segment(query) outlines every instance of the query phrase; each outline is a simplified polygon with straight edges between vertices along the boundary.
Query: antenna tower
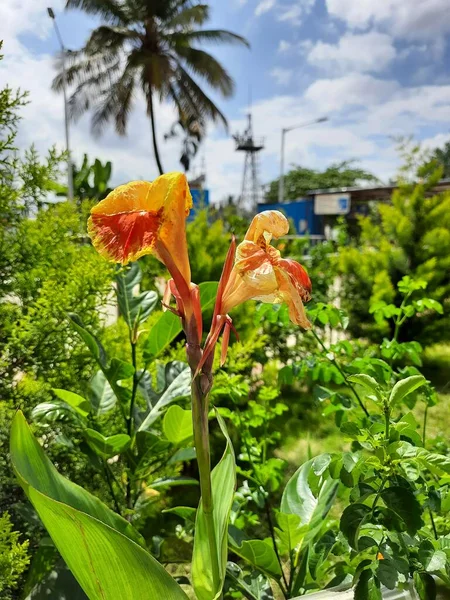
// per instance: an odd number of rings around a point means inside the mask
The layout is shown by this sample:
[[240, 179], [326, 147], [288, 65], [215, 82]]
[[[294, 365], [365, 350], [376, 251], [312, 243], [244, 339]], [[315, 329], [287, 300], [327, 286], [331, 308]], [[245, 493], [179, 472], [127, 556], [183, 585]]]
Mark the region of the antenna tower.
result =
[[244, 168], [241, 192], [240, 203], [241, 207], [246, 210], [251, 211], [255, 210], [258, 203], [261, 199], [261, 186], [259, 182], [259, 153], [264, 147], [264, 138], [254, 138], [252, 123], [252, 116], [250, 112], [248, 115], [248, 125], [243, 134], [237, 134], [233, 136], [236, 143], [236, 151], [245, 152]]

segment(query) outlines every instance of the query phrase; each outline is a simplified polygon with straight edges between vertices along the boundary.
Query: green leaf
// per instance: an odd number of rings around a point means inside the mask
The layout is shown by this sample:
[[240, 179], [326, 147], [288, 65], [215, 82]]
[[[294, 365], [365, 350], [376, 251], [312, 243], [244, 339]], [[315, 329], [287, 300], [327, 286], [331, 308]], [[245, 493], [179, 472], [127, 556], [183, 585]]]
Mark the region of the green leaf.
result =
[[378, 400], [382, 401], [382, 391], [380, 386], [374, 378], [369, 375], [365, 374], [355, 374], [348, 377], [347, 380], [360, 386], [364, 388], [368, 391], [375, 395]]
[[450, 474], [450, 458], [446, 456], [436, 453], [432, 453], [422, 448], [417, 450], [417, 457], [419, 461], [431, 471], [434, 473], [441, 474], [443, 473]]
[[179, 445], [187, 441], [193, 437], [192, 411], [183, 409], [177, 405], [170, 406], [164, 417], [163, 422], [163, 430], [166, 437], [173, 444]]
[[[145, 362], [149, 363], [155, 359], [176, 337], [182, 330], [180, 318], [167, 310], [152, 328], [143, 346], [143, 357]], [[209, 310], [213, 308], [217, 292], [218, 283], [214, 282], [204, 282], [199, 285], [202, 310], [204, 315]]]
[[80, 426], [86, 425], [81, 418], [79, 413], [65, 402], [57, 399], [50, 402], [43, 402], [34, 407], [31, 413], [32, 419], [37, 422], [47, 423], [64, 422], [72, 421]]
[[362, 571], [358, 579], [356, 587], [355, 586], [354, 600], [382, 600], [382, 595], [379, 582], [373, 575], [372, 571], [368, 569]]
[[69, 313], [68, 316], [73, 327], [77, 332], [85, 343], [92, 355], [102, 367], [106, 367], [106, 353], [102, 345], [98, 339], [86, 329], [82, 321], [78, 315], [74, 313]]
[[397, 382], [393, 388], [390, 395], [389, 400], [389, 404], [393, 406], [399, 403], [408, 395], [420, 387], [426, 384], [426, 379], [421, 375], [413, 375]]
[[425, 571], [432, 573], [442, 570], [445, 570], [446, 564], [446, 554], [441, 550], [436, 550], [431, 541], [425, 540], [421, 542], [419, 549], [419, 559]]
[[83, 418], [87, 417], [90, 412], [91, 407], [89, 403], [86, 399], [79, 395], [75, 393], [66, 390], [53, 388], [52, 390], [56, 396], [70, 406], [80, 414]]
[[420, 600], [436, 600], [436, 584], [434, 578], [428, 573], [424, 573], [415, 571], [413, 576], [414, 584], [416, 590], [419, 596]]
[[192, 460], [196, 458], [196, 452], [195, 448], [191, 447], [185, 448], [180, 448], [169, 460], [167, 464], [174, 464], [177, 462], [188, 461]]
[[412, 491], [406, 487], [394, 486], [383, 490], [381, 493], [381, 497], [387, 507], [394, 511], [405, 523], [408, 532], [413, 536], [423, 524], [421, 514], [421, 508], [419, 503]]
[[180, 507], [175, 507], [161, 511], [164, 513], [169, 513], [174, 514], [187, 521], [194, 523], [196, 514], [196, 509], [192, 507], [186, 507], [178, 506]]
[[241, 545], [231, 543], [230, 548], [233, 552], [264, 573], [268, 576], [279, 580], [282, 574], [280, 566], [272, 544], [268, 541], [256, 540], [244, 540]]
[[339, 484], [330, 479], [326, 480], [323, 484], [317, 497], [314, 494], [309, 484], [309, 478], [313, 477], [317, 483], [320, 479], [313, 471], [321, 464], [323, 456], [325, 462], [329, 464], [329, 455], [325, 454], [310, 460], [300, 467], [288, 482], [283, 493], [280, 508], [281, 512], [298, 515], [300, 517], [302, 525], [308, 525], [311, 530], [315, 529], [322, 521], [330, 509], [338, 488]]
[[227, 537], [228, 525], [236, 483], [236, 468], [233, 448], [224, 422], [216, 410], [216, 417], [222, 432], [226, 440], [226, 446], [223, 456], [213, 470], [211, 475], [214, 512], [214, 529], [219, 558], [220, 580], [218, 586], [214, 586], [212, 578], [212, 566], [209, 548], [205, 516], [201, 499], [197, 512], [192, 563], [192, 579], [195, 592], [198, 600], [215, 600], [220, 597], [226, 573], [227, 553]]
[[92, 408], [93, 414], [97, 416], [108, 412], [113, 409], [116, 403], [117, 399], [115, 394], [105, 375], [102, 370], [99, 370], [92, 378], [90, 382], [88, 395]]
[[189, 367], [186, 367], [172, 382], [152, 408], [139, 427], [139, 431], [147, 430], [162, 414], [164, 408], [169, 404], [180, 398], [189, 396], [191, 391], [191, 372]]
[[366, 519], [371, 514], [371, 509], [366, 505], [359, 503], [354, 503], [346, 507], [342, 514], [340, 521], [340, 529], [347, 539], [350, 545], [356, 550], [358, 550], [358, 540], [360, 528]]
[[18, 412], [13, 420], [11, 432], [11, 460], [18, 479], [61, 555], [90, 600], [117, 600], [118, 589], [122, 600], [135, 600], [142, 596], [142, 590], [150, 597], [180, 600], [187, 598], [183, 591], [164, 569], [143, 547], [144, 541], [129, 523], [102, 504], [98, 499], [60, 475], [46, 456], [31, 432], [22, 413]]
[[290, 554], [303, 539], [307, 530], [307, 525], [302, 526], [301, 518], [298, 515], [279, 512], [277, 514], [277, 521], [278, 527], [275, 528], [278, 537], [282, 547], [282, 552], [290, 555]]
[[150, 488], [155, 489], [166, 488], [170, 487], [187, 485], [192, 486], [192, 485], [196, 486], [199, 482], [195, 478], [183, 476], [177, 476], [173, 477], [166, 477], [158, 479], [152, 482], [149, 486]]
[[149, 316], [155, 308], [158, 302], [158, 294], [154, 291], [146, 291], [136, 295], [134, 293], [135, 287], [140, 284], [142, 277], [141, 269], [138, 262], [133, 262], [129, 267], [122, 270], [116, 275], [117, 289], [116, 287], [117, 296], [120, 312], [130, 329], [133, 329], [136, 325], [144, 322]]
[[88, 428], [83, 432], [89, 445], [97, 455], [104, 459], [110, 458], [123, 452], [129, 447], [131, 440], [130, 436], [123, 434], [117, 434], [112, 436], [106, 437], [97, 431], [89, 428]]
[[378, 566], [376, 572], [377, 577], [382, 584], [386, 587], [391, 590], [395, 589], [397, 583], [398, 577], [398, 572], [394, 562], [387, 557], [382, 560], [378, 560]]

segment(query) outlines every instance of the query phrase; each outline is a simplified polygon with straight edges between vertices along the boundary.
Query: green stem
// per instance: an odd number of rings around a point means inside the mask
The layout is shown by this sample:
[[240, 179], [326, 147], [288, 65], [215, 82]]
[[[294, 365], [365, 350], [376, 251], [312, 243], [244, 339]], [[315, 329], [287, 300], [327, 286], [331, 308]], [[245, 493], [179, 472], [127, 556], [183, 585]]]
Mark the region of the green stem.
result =
[[137, 393], [137, 390], [140, 379], [137, 374], [136, 342], [131, 341], [131, 350], [132, 364], [134, 368], [133, 379], [132, 392], [130, 402], [130, 408], [128, 417], [127, 422], [127, 432], [130, 437], [132, 433], [133, 415], [133, 411]]
[[384, 410], [385, 418], [385, 438], [387, 444], [389, 442], [390, 428], [390, 411], [388, 406], [385, 406]]
[[212, 569], [213, 585], [215, 590], [220, 587], [220, 572], [217, 542], [215, 533], [213, 513], [213, 502], [211, 478], [211, 470], [208, 417], [208, 399], [201, 390], [200, 379], [198, 376], [193, 380], [191, 389], [192, 397], [192, 410], [194, 437], [199, 473], [202, 508], [205, 518]]
[[[331, 363], [335, 366], [343, 377], [345, 381], [348, 386], [352, 391], [365, 415], [368, 417], [370, 416], [360, 397], [352, 383], [348, 381], [347, 377], [345, 373], [340, 366], [337, 361], [333, 358], [334, 359], [329, 359]], [[320, 338], [312, 328], [311, 331], [316, 340], [325, 352], [327, 354], [330, 352]]]
[[423, 439], [422, 441], [424, 449], [426, 446], [426, 428], [427, 424], [428, 406], [428, 402], [427, 404], [426, 402], [425, 407], [423, 422], [423, 433], [422, 437]]
[[435, 523], [433, 515], [431, 508], [429, 508], [429, 513], [432, 526], [435, 539], [436, 540], [440, 539], [439, 538]]
[[105, 476], [115, 507], [117, 513], [121, 516], [121, 510], [116, 496], [114, 490], [112, 483], [111, 476], [106, 460], [104, 463]]

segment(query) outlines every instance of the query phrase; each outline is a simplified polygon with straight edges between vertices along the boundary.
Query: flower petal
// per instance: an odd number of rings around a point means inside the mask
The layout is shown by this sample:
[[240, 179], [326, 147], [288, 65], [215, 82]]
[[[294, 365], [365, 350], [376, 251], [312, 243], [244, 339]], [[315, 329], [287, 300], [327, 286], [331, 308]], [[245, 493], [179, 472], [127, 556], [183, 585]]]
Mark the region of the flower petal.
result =
[[272, 238], [278, 239], [280, 237], [287, 234], [289, 231], [289, 223], [287, 219], [280, 211], [272, 210], [268, 210], [257, 214], [253, 219], [245, 236], [245, 240], [249, 240], [265, 248], [270, 242]]
[[164, 245], [186, 282], [190, 283], [190, 272], [185, 231], [185, 220], [192, 205], [192, 200], [186, 178], [182, 173], [168, 173], [158, 178], [152, 183], [141, 181], [135, 181], [117, 188], [91, 210], [91, 216], [88, 222], [88, 231], [94, 246], [100, 253], [110, 260], [124, 264], [137, 259], [146, 254], [154, 253], [161, 261], [157, 247], [158, 243]]

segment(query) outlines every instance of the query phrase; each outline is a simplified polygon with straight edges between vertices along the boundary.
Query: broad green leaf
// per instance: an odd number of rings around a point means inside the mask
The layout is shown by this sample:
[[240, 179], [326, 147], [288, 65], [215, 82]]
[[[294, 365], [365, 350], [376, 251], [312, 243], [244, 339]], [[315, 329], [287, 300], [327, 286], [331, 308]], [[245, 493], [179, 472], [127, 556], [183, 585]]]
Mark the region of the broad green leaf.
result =
[[399, 403], [408, 395], [420, 387], [426, 384], [426, 379], [421, 375], [413, 375], [397, 382], [393, 388], [390, 395], [389, 400], [390, 405], [393, 406]]
[[378, 561], [378, 565], [376, 571], [377, 577], [382, 584], [386, 587], [391, 590], [395, 589], [397, 583], [398, 577], [398, 572], [394, 562], [390, 559], [388, 557], [384, 557], [384, 559]]
[[374, 378], [369, 375], [365, 374], [354, 374], [347, 378], [349, 382], [359, 385], [364, 388], [368, 391], [375, 395], [378, 400], [382, 400], [382, 391], [380, 386]]
[[131, 440], [130, 436], [123, 434], [118, 434], [106, 437], [97, 431], [89, 428], [87, 428], [84, 432], [87, 441], [92, 450], [103, 459], [107, 459], [119, 454], [120, 454], [129, 447]]
[[320, 529], [324, 519], [328, 513], [334, 500], [339, 486], [338, 482], [334, 481], [330, 478], [324, 481], [317, 496], [315, 496], [309, 484], [309, 478], [315, 478], [316, 482], [319, 482], [319, 477], [315, 475], [314, 470], [321, 462], [321, 456], [325, 456], [324, 460], [329, 464], [329, 455], [322, 455], [307, 462], [301, 466], [288, 482], [283, 493], [280, 508], [281, 512], [289, 514], [294, 514], [300, 517], [301, 525], [308, 525], [308, 530], [305, 535], [305, 543], [312, 541]]
[[[155, 359], [176, 337], [182, 330], [180, 318], [167, 310], [152, 328], [144, 344], [143, 351], [144, 362], [149, 363]], [[199, 285], [202, 309], [203, 315], [213, 308], [217, 292], [218, 282], [204, 282]]]
[[424, 570], [431, 573], [443, 570], [445, 570], [447, 557], [445, 553], [441, 550], [436, 550], [431, 541], [425, 540], [420, 544], [419, 551], [419, 559], [423, 566]]
[[241, 545], [231, 544], [230, 548], [233, 552], [264, 573], [268, 576], [276, 579], [277, 580], [281, 578], [281, 569], [275, 552], [272, 543], [268, 541], [258, 540], [244, 540]]
[[189, 396], [191, 389], [191, 372], [189, 367], [186, 367], [172, 382], [156, 403], [139, 427], [139, 431], [145, 431], [160, 417], [163, 411], [162, 409], [174, 401], [180, 398]]
[[173, 444], [179, 445], [193, 437], [192, 411], [183, 409], [177, 405], [169, 407], [163, 419], [163, 430], [166, 437]]
[[393, 486], [385, 489], [381, 492], [381, 497], [386, 506], [395, 512], [405, 523], [408, 533], [414, 535], [423, 524], [421, 514], [421, 508], [417, 499], [411, 490], [405, 487]]
[[441, 474], [443, 473], [450, 474], [450, 458], [446, 456], [436, 453], [432, 453], [422, 448], [417, 450], [417, 457], [419, 461], [431, 471], [434, 473]]
[[360, 528], [363, 523], [370, 514], [371, 510], [368, 506], [360, 503], [354, 503], [346, 507], [342, 514], [340, 521], [340, 529], [347, 539], [350, 545], [356, 550], [358, 550], [358, 540]]
[[53, 388], [52, 390], [57, 397], [65, 402], [80, 414], [83, 418], [87, 417], [90, 412], [90, 404], [86, 399], [79, 395], [75, 393], [66, 390]]
[[144, 322], [155, 308], [158, 302], [158, 294], [154, 291], [145, 291], [139, 294], [135, 295], [134, 291], [136, 286], [140, 284], [142, 277], [141, 269], [138, 262], [134, 262], [129, 266], [122, 270], [116, 275], [117, 288], [116, 289], [120, 313], [131, 330], [136, 324], [140, 324]]
[[135, 600], [148, 597], [181, 600], [187, 598], [183, 591], [164, 569], [143, 547], [143, 540], [129, 523], [102, 504], [98, 499], [60, 475], [46, 456], [31, 432], [22, 413], [18, 412], [13, 420], [11, 432], [11, 460], [18, 479], [66, 563], [90, 600], [117, 600], [118, 589], [122, 600]]
[[50, 423], [59, 422], [57, 421], [66, 422], [71, 421], [76, 423], [81, 426], [83, 426], [84, 422], [79, 413], [65, 402], [58, 399], [56, 399], [49, 402], [43, 402], [34, 407], [31, 414], [32, 419], [37, 422]]
[[88, 395], [92, 408], [93, 413], [97, 416], [108, 412], [114, 408], [117, 400], [116, 396], [103, 371], [99, 370], [92, 378], [90, 382]]
[[226, 573], [227, 553], [227, 537], [228, 525], [236, 483], [236, 470], [234, 452], [225, 424], [216, 409], [216, 417], [226, 441], [226, 446], [223, 456], [213, 470], [211, 475], [214, 512], [214, 527], [216, 542], [219, 554], [220, 581], [218, 587], [214, 586], [212, 575], [212, 566], [208, 540], [205, 516], [201, 499], [197, 511], [192, 566], [192, 577], [194, 589], [198, 600], [215, 600], [220, 597]]

